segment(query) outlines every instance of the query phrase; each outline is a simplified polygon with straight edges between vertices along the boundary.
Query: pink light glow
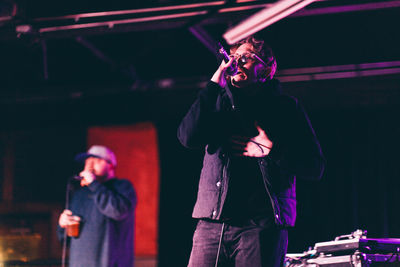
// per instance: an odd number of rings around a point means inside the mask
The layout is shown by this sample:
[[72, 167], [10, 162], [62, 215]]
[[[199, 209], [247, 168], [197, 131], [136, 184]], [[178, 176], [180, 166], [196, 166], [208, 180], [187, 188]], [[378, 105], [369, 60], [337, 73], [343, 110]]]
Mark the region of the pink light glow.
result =
[[217, 1], [213, 2], [202, 3], [192, 4], [180, 5], [160, 7], [150, 8], [137, 9], [127, 10], [112, 11], [102, 12], [84, 13], [80, 14], [69, 15], [57, 17], [52, 17], [34, 19], [36, 21], [63, 20], [66, 19], [73, 19], [77, 21], [81, 18], [97, 17], [110, 16], [122, 15], [133, 14], [153, 12], [168, 11], [172, 10], [189, 9], [203, 7], [216, 6], [225, 4], [225, 1]]
[[43, 28], [39, 29], [39, 33], [43, 33], [56, 31], [67, 30], [81, 29], [88, 28], [101, 27], [105, 26], [111, 28], [115, 25], [122, 24], [135, 23], [152, 21], [172, 19], [192, 16], [203, 15], [207, 13], [207, 11], [199, 11], [195, 12], [190, 12], [179, 14], [164, 15], [148, 17], [119, 20], [103, 22], [99, 22], [82, 24], [71, 25], [65, 26], [59, 26]]

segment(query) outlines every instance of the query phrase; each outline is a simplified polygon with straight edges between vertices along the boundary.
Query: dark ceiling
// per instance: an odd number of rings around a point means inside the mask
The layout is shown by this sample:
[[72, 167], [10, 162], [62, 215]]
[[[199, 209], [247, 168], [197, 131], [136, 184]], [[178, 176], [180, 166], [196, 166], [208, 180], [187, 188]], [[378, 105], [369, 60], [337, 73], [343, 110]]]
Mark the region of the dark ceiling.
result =
[[[217, 65], [215, 57], [189, 29], [196, 27], [205, 32], [214, 40], [222, 40], [222, 34], [232, 26], [261, 9], [263, 4], [274, 4], [278, 1], [178, 1], [174, 0], [134, 1], [98, 1], [90, 3], [79, 1], [52, 1], [48, 0], [24, 1], [1, 0], [0, 9], [0, 77], [2, 98], [29, 95], [40, 95], [50, 91], [58, 93], [89, 90], [93, 88], [114, 86], [121, 90], [146, 89], [160, 79], [189, 80], [211, 76]], [[400, 60], [400, 37], [398, 33], [400, 1], [336, 0], [328, 0], [315, 3], [257, 33], [271, 45], [276, 54], [280, 70], [296, 68], [396, 61]], [[240, 11], [217, 12], [228, 6]], [[176, 16], [168, 19], [155, 19], [155, 16]], [[69, 29], [75, 25], [85, 25], [78, 29]], [[193, 11], [191, 16], [176, 17]], [[130, 23], [109, 23], [132, 20]], [[94, 12], [109, 12], [94, 16]], [[166, 11], [160, 7], [170, 7]]]

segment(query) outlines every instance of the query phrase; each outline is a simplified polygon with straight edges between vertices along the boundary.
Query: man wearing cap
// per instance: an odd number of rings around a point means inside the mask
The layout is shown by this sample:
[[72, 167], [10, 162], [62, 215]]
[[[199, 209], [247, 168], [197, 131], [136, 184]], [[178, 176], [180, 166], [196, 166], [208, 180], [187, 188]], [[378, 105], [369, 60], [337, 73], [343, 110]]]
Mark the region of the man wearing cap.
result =
[[79, 223], [79, 232], [78, 236], [69, 235], [69, 267], [133, 267], [134, 221], [134, 210], [137, 202], [135, 190], [130, 182], [124, 179], [116, 179], [115, 174], [115, 169], [117, 162], [115, 154], [105, 146], [94, 145], [85, 153], [78, 154], [74, 160], [84, 163], [84, 168], [80, 173], [80, 187], [72, 192], [69, 201], [69, 209], [65, 209], [59, 218], [59, 237], [63, 236], [64, 230], [74, 224]]

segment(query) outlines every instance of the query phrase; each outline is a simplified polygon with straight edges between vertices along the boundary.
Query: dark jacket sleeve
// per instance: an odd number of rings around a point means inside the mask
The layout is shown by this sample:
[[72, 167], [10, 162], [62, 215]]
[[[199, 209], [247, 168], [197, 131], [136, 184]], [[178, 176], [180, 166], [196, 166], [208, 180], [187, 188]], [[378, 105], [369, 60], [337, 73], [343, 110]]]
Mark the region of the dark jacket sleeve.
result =
[[115, 220], [123, 220], [129, 213], [133, 212], [137, 202], [136, 198], [136, 194], [131, 183], [128, 181], [123, 179], [119, 179], [114, 181], [114, 185], [112, 189], [99, 182], [95, 180], [88, 187], [94, 194], [94, 200], [95, 204], [101, 213], [107, 217], [111, 218]]
[[288, 114], [286, 118], [288, 126], [284, 128], [287, 132], [283, 144], [278, 142], [276, 147], [274, 146], [268, 156], [269, 160], [280, 167], [302, 179], [314, 180], [318, 180], [322, 177], [325, 167], [325, 159], [322, 153], [321, 148], [309, 119], [301, 104], [297, 100], [293, 99], [293, 102], [290, 108], [288, 108]]
[[182, 145], [188, 148], [200, 148], [208, 144], [210, 140], [216, 132], [216, 119], [215, 115], [217, 98], [222, 89], [219, 85], [213, 82], [209, 82], [206, 88], [202, 89], [199, 93], [198, 96], [181, 122], [178, 128], [177, 136]]

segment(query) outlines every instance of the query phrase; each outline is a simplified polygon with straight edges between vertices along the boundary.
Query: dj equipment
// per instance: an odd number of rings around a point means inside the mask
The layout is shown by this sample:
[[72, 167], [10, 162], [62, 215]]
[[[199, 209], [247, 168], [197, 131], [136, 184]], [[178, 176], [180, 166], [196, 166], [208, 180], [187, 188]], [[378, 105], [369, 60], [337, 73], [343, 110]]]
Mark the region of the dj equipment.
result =
[[390, 238], [385, 238], [379, 239], [366, 237], [366, 231], [358, 230], [349, 235], [344, 235], [337, 237], [332, 241], [316, 243], [312, 249], [303, 253], [297, 254], [286, 254], [285, 266], [288, 267], [292, 266], [295, 267], [317, 267], [321, 266], [326, 267], [379, 267], [383, 266], [400, 267], [400, 239]]

